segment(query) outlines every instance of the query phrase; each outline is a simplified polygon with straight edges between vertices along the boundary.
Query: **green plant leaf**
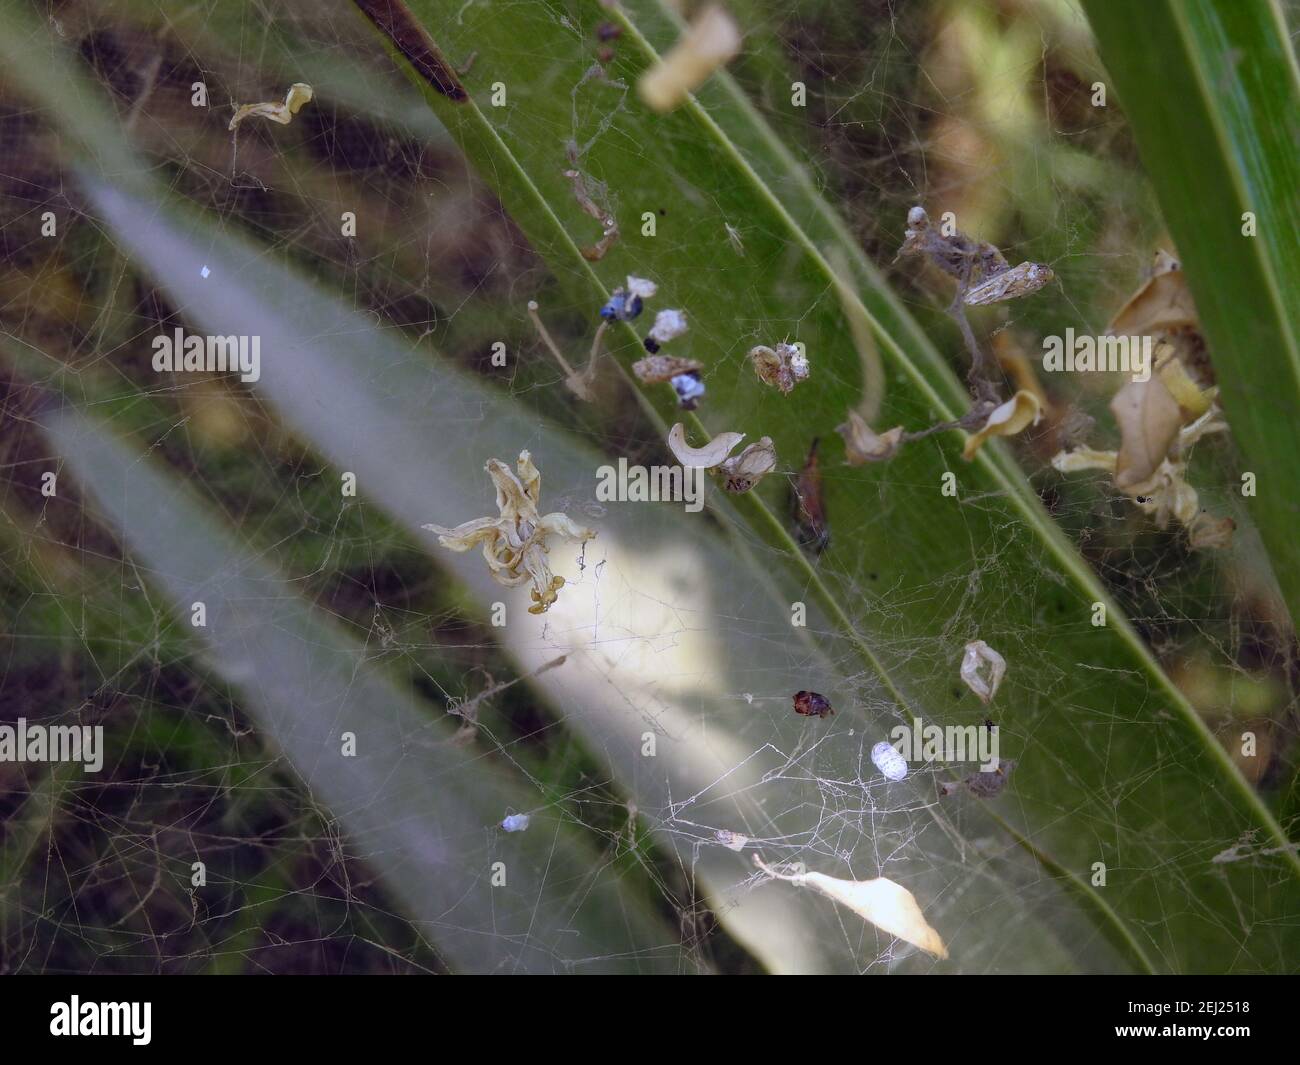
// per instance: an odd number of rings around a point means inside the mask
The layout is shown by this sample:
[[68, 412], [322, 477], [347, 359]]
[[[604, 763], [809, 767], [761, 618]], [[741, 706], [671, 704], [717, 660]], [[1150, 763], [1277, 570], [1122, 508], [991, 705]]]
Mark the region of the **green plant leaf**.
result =
[[[1018, 852], [985, 854], [925, 803], [929, 775], [887, 789], [864, 779], [828, 808], [822, 778], [857, 774], [877, 736], [854, 729], [849, 714], [825, 760], [819, 743], [808, 747], [805, 722], [790, 712], [789, 694], [813, 675], [845, 698], [878, 698], [879, 680], [843, 676], [800, 628], [792, 641], [788, 601], [776, 599], [753, 560], [661, 509], [631, 503], [610, 507], [586, 561], [595, 576], [566, 587], [561, 605], [539, 620], [523, 614], [501, 634], [525, 675], [564, 650], [567, 664], [532, 677], [577, 734], [603, 758], [662, 842], [672, 848], [732, 932], [774, 971], [857, 971], [879, 958], [898, 968], [930, 967], [923, 955], [892, 957], [887, 938], [844, 921], [833, 905], [808, 902], [779, 884], [756, 888], [749, 850], [821, 863], [885, 872], [906, 883], [962, 950], [956, 967], [1059, 971], [1116, 964], [1112, 949], [1062, 908], [1059, 889]], [[192, 328], [258, 335], [268, 353], [255, 389], [295, 428], [414, 531], [430, 516], [450, 523], [491, 505], [481, 457], [530, 446], [545, 471], [546, 498], [589, 491], [600, 453], [574, 444], [501, 395], [444, 368], [269, 258], [265, 249], [233, 237], [213, 223], [160, 206], [167, 196], [142, 176], [148, 166], [120, 150], [112, 184], [84, 173], [81, 180], [123, 251], [150, 270]], [[433, 549], [487, 608], [497, 599], [520, 600], [491, 583], [478, 556], [455, 556]], [[113, 139], [96, 123], [77, 125], [97, 107], [93, 92], [81, 85], [80, 108], [67, 127], [106, 146]], [[742, 855], [723, 846], [714, 834], [723, 828], [751, 838]], [[21, 360], [32, 379], [49, 377], [48, 361], [31, 354]], [[557, 568], [571, 576], [582, 567], [557, 553]], [[871, 805], [869, 832], [856, 808]], [[57, 52], [42, 67], [60, 69]], [[826, 628], [811, 612], [813, 632]]]
[[[814, 436], [829, 442], [826, 499], [834, 545], [815, 565], [799, 554], [785, 525], [782, 478], [771, 477], [737, 507], [771, 553], [786, 556], [779, 579], [789, 596], [818, 595], [837, 632], [821, 636], [831, 658], [855, 658], [880, 681], [890, 709], [945, 723], [970, 723], [984, 712], [954, 684], [963, 644], [978, 636], [1004, 652], [1010, 672], [996, 703], [1008, 751], [1019, 758], [1012, 798], [996, 807], [1014, 836], [1042, 857], [1047, 876], [1068, 870], [1104, 935], [1131, 945], [1156, 969], [1281, 969], [1293, 944], [1298, 862], [1277, 824], [1047, 515], [1004, 448], [994, 446], [964, 465], [954, 436], [909, 446], [891, 464], [841, 468], [833, 429], [860, 400], [861, 369], [822, 244], [844, 244], [843, 227], [722, 74], [694, 99], [666, 116], [647, 113], [630, 90], [673, 22], [657, 4], [626, 4], [615, 15], [595, 2], [503, 10], [419, 1], [382, 8], [415, 16], [387, 34], [435, 110], [573, 298], [594, 310], [628, 272], [658, 281], [660, 306], [684, 306], [691, 317], [690, 352], [707, 363], [711, 390], [700, 416], [710, 434], [731, 429], [774, 438], [785, 470], [798, 470]], [[850, 311], [871, 321], [887, 365], [881, 425], [922, 426], [960, 414], [961, 386], [855, 249], [847, 249], [861, 301], [850, 295]], [[577, 249], [598, 235], [564, 177], [570, 140], [580, 146], [580, 168], [612, 190], [623, 237], [599, 263], [586, 262]], [[752, 343], [803, 340], [813, 363], [813, 378], [787, 398], [760, 386], [744, 362]], [[604, 77], [593, 76], [595, 24], [613, 18], [625, 29]], [[1270, 840], [1281, 849], [1266, 860], [1214, 864], [1213, 857], [1244, 836]], [[447, 58], [474, 53], [478, 58], [470, 74], [456, 79]], [[956, 499], [940, 495], [941, 475], [952, 472], [960, 487]], [[664, 419], [677, 418], [662, 390], [649, 398]], [[1109, 607], [1106, 626], [1089, 624], [1094, 602]], [[727, 241], [727, 224], [743, 234], [743, 256]], [[490, 103], [497, 83], [507, 90], [503, 107]], [[653, 237], [637, 224], [648, 214], [657, 220]], [[1096, 886], [1098, 862], [1106, 865], [1106, 887]], [[962, 818], [979, 825], [985, 812], [965, 811]]]
[[[206, 606], [206, 626], [197, 630], [208, 667], [240, 694], [240, 703], [347, 831], [350, 849], [382, 874], [422, 933], [455, 969], [474, 972], [679, 971], [681, 958], [671, 931], [644, 903], [623, 897], [616, 874], [569, 823], [536, 813], [527, 832], [507, 834], [498, 825], [506, 813], [533, 810], [544, 797], [510, 766], [452, 741], [457, 726], [446, 715], [435, 718], [367, 661], [369, 654], [305, 603], [273, 566], [247, 552], [179, 482], [74, 407], [46, 412], [39, 420], [60, 455], [133, 555], [141, 573], [164, 591], [177, 618], [188, 617], [196, 601]], [[355, 735], [355, 755], [342, 752], [345, 733]]]
[[[1195, 300], [1230, 426], [1244, 458], [1242, 473], [1254, 473], [1255, 493], [1244, 500], [1267, 548], [1293, 622], [1300, 622], [1300, 539], [1294, 534], [1300, 511], [1294, 489], [1300, 456], [1294, 413], [1300, 408], [1300, 247], [1295, 238], [1295, 221], [1300, 215], [1300, 81], [1291, 36], [1273, 0], [1159, 0], [1138, 4], [1083, 0], [1106, 67], [1133, 130]], [[1246, 235], [1249, 215], [1254, 221], [1255, 235]]]

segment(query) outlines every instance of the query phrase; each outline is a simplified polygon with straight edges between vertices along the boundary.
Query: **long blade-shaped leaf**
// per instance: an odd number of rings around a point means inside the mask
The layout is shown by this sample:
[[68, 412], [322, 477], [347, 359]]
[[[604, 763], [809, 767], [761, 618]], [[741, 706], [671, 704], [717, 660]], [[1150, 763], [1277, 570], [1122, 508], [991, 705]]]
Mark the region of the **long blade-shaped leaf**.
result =
[[[1300, 539], [1294, 534], [1300, 510], [1295, 489], [1300, 447], [1295, 421], [1300, 404], [1300, 245], [1295, 238], [1295, 221], [1300, 215], [1300, 81], [1293, 41], [1273, 0], [1159, 0], [1138, 4], [1084, 0], [1103, 58], [1131, 125], [1188, 278], [1222, 392], [1222, 403], [1255, 484], [1245, 501], [1267, 547], [1293, 621], [1300, 623]], [[1151, 41], [1161, 42], [1159, 62], [1153, 62]]]
[[[814, 569], [799, 555], [781, 524], [781, 486], [771, 478], [742, 507], [769, 544], [788, 555], [792, 599], [804, 589], [821, 595], [842, 636], [832, 655], [860, 657], [900, 708], [943, 723], [976, 721], [983, 709], [955, 698], [953, 686], [963, 643], [978, 636], [1005, 653], [1011, 670], [999, 701], [1007, 751], [1021, 758], [1014, 787], [997, 808], [1016, 834], [1054, 866], [1093, 886], [1100, 863], [1110, 871], [1093, 900], [1161, 969], [1282, 968], [1293, 944], [1299, 863], [1277, 824], [1111, 603], [1107, 627], [1089, 625], [1093, 604], [1109, 600], [997, 449], [966, 466], [956, 455], [954, 439], [910, 446], [888, 466], [832, 470], [826, 489], [835, 543]], [[629, 272], [660, 283], [662, 306], [683, 306], [692, 317], [692, 351], [709, 361], [711, 392], [702, 417], [709, 430], [772, 436], [787, 469], [798, 468], [813, 436], [827, 437], [859, 399], [860, 369], [828, 263], [805, 228], [833, 237], [830, 214], [762, 134], [760, 120], [732, 93], [712, 91], [708, 110], [693, 100], [669, 115], [653, 115], [623, 92], [656, 57], [637, 22], [664, 23], [654, 5], [625, 5], [619, 16], [627, 31], [603, 77], [592, 77], [591, 30], [610, 13], [595, 2], [567, 8], [469, 8], [418, 0], [409, 5], [360, 3], [383, 26], [441, 118], [570, 291], [586, 293], [591, 310]], [[858, 270], [873, 309], [855, 307], [874, 322], [888, 369], [883, 425], [922, 426], [954, 413], [960, 390], [901, 311]], [[579, 144], [583, 171], [609, 186], [621, 214], [623, 238], [603, 260], [591, 265], [577, 254], [592, 229], [565, 176], [567, 142]], [[787, 398], [760, 386], [744, 363], [750, 345], [788, 338], [806, 342], [814, 377]], [[1216, 864], [1210, 859], [1246, 834], [1270, 839], [1279, 849], [1263, 862]], [[442, 56], [478, 55], [471, 73], [458, 80]], [[655, 236], [643, 236], [635, 222], [647, 211], [657, 218]], [[948, 471], [959, 479], [958, 499], [940, 494]], [[728, 224], [744, 236], [743, 257], [727, 241]], [[409, 7], [423, 29], [390, 21]], [[489, 103], [497, 82], [508, 90], [504, 107]]]
[[[163, 589], [177, 618], [188, 616], [199, 601], [206, 607], [206, 625], [197, 631], [211, 669], [241, 695], [241, 702], [310, 788], [345, 827], [353, 851], [381, 873], [426, 936], [455, 968], [476, 972], [679, 971], [681, 958], [675, 932], [639, 903], [624, 904], [616, 876], [569, 824], [542, 820], [529, 832], [506, 835], [497, 825], [506, 812], [533, 809], [543, 796], [513, 769], [450, 741], [456, 728], [446, 716], [435, 719], [367, 662], [367, 653], [309, 607], [266, 562], [244, 551], [179, 483], [75, 409], [62, 409], [40, 419], [52, 442], [136, 558], [139, 570]], [[355, 754], [345, 753], [345, 733], [355, 736]]]
[[[877, 730], [859, 731], [849, 713], [817, 743], [789, 708], [789, 695], [812, 675], [877, 718], [889, 701], [878, 679], [844, 677], [789, 620], [788, 603], [773, 597], [761, 574], [697, 528], [682, 527], [668, 511], [629, 504], [611, 507], [586, 558], [594, 578], [566, 587], [562, 604], [541, 620], [522, 613], [503, 632], [515, 656], [529, 669], [568, 650], [566, 665], [537, 679], [572, 727], [604, 758], [662, 840], [673, 846], [724, 921], [770, 968], [785, 971], [858, 970], [881, 963], [926, 966], [924, 957], [895, 958], [887, 942], [825, 903], [811, 905], [779, 884], [755, 890], [753, 865], [715, 838], [720, 828], [750, 836], [746, 850], [872, 875], [882, 872], [906, 883], [945, 932], [961, 969], [1066, 970], [1120, 965], [1111, 945], [1062, 908], [1060, 887], [1042, 878], [1021, 853], [964, 842], [944, 813], [927, 808], [928, 772], [900, 786], [862, 776]], [[114, 156], [114, 180], [149, 197], [147, 202], [89, 177], [83, 180], [125, 249], [152, 269], [185, 319], [202, 330], [256, 334], [266, 346], [259, 392], [340, 467], [356, 472], [362, 491], [415, 528], [430, 516], [451, 522], [488, 504], [480, 459], [529, 444], [542, 464], [548, 493], [587, 492], [600, 457], [521, 413], [518, 405], [425, 362], [420, 354], [218, 227], [146, 205], [166, 197], [139, 175], [146, 169], [110, 137], [94, 96], [54, 55], [48, 64], [81, 89], [77, 114], [61, 116], [82, 141]], [[485, 608], [497, 598], [519, 599], [491, 583], [478, 557], [440, 555], [475, 591]], [[569, 556], [556, 561], [570, 577], [582, 567]], [[1118, 944], [1131, 959], [1142, 957], [1131, 942]]]

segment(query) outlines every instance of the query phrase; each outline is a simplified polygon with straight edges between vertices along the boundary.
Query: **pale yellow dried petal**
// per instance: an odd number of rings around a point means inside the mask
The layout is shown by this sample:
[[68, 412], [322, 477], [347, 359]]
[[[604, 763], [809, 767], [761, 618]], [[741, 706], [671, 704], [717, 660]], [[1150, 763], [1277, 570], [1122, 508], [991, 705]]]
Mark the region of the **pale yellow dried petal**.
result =
[[1186, 415], [1193, 418], [1201, 416], [1208, 410], [1217, 392], [1216, 389], [1201, 389], [1191, 377], [1182, 361], [1175, 356], [1163, 359], [1157, 358], [1157, 375]]
[[313, 98], [314, 93], [312, 87], [304, 83], [294, 83], [289, 89], [283, 102], [262, 102], [240, 106], [231, 119], [227, 129], [233, 130], [246, 118], [251, 116], [262, 117], [279, 124], [287, 125], [302, 106]]
[[683, 466], [710, 469], [720, 465], [744, 437], [744, 433], [728, 432], [719, 433], [707, 444], [700, 448], [691, 447], [686, 443], [684, 426], [679, 422], [671, 427], [668, 437], [668, 443], [671, 451]]
[[562, 512], [553, 512], [541, 518], [538, 524], [538, 529], [545, 533], [561, 537], [567, 540], [575, 542], [582, 542], [595, 537], [595, 531], [579, 525]]
[[547, 559], [547, 540], [554, 535], [577, 543], [590, 539], [597, 533], [577, 524], [558, 511], [539, 518], [537, 506], [540, 496], [540, 473], [527, 450], [520, 452], [515, 472], [498, 459], [489, 459], [485, 466], [496, 490], [498, 517], [476, 519], [450, 529], [430, 523], [422, 527], [438, 534], [440, 545], [453, 551], [462, 552], [479, 543], [493, 579], [502, 586], [511, 587], [532, 581], [530, 613], [542, 613], [554, 603], [565, 579], [551, 573]]
[[498, 527], [500, 519], [486, 517], [466, 522], [453, 528], [444, 527], [434, 524], [424, 524], [421, 528], [438, 534], [440, 545], [455, 552], [463, 552], [469, 550], [485, 538], [492, 538], [499, 535]]
[[810, 887], [849, 909], [887, 934], [912, 944], [941, 959], [948, 958], [948, 951], [939, 934], [927, 921], [913, 894], [895, 881], [882, 877], [861, 881], [844, 880], [816, 872], [797, 874], [779, 874], [767, 867], [755, 856], [756, 863], [770, 875], [801, 887]]
[[1041, 417], [1041, 407], [1037, 396], [1029, 390], [1020, 390], [1015, 393], [1012, 398], [994, 409], [990, 414], [984, 426], [976, 433], [968, 437], [962, 456], [969, 462], [988, 438], [995, 436], [1009, 436], [1014, 435], [1037, 423]]
[[678, 42], [661, 60], [642, 75], [637, 86], [641, 99], [656, 112], [664, 113], [680, 105], [688, 95], [698, 89], [716, 70], [738, 54], [741, 46], [741, 34], [733, 18], [721, 6], [714, 4], [704, 9], [692, 22]]
[[1060, 452], [1052, 458], [1051, 465], [1060, 472], [1073, 472], [1092, 469], [1099, 469], [1113, 474], [1116, 468], [1117, 452], [1096, 450], [1086, 447], [1079, 447], [1072, 450]]

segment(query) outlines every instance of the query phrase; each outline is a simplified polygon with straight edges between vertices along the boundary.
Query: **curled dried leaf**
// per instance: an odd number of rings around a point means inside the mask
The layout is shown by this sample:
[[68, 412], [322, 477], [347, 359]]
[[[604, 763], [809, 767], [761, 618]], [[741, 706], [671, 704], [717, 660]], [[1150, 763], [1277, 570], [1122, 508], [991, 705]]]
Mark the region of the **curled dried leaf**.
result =
[[304, 104], [312, 100], [314, 92], [310, 85], [303, 83], [294, 83], [289, 89], [283, 102], [262, 102], [242, 105], [235, 112], [228, 125], [228, 130], [234, 130], [246, 118], [254, 116], [262, 117], [279, 124], [287, 125]]
[[712, 4], [696, 16], [680, 39], [662, 59], [642, 75], [637, 86], [639, 94], [646, 104], [659, 113], [668, 112], [684, 102], [688, 94], [694, 92], [718, 69], [738, 54], [741, 46], [741, 32], [731, 16], [722, 6]]
[[1151, 477], [1168, 455], [1182, 425], [1183, 417], [1179, 405], [1158, 375], [1144, 381], [1129, 381], [1117, 392], [1109, 405], [1121, 434], [1115, 474], [1115, 487], [1132, 494], [1131, 488]]
[[1037, 423], [1041, 417], [1041, 409], [1037, 396], [1028, 390], [1020, 390], [1015, 393], [1012, 398], [994, 409], [989, 415], [984, 426], [968, 438], [962, 456], [969, 462], [988, 438], [995, 436], [1009, 436], [1014, 435]]
[[1109, 335], [1163, 335], [1178, 329], [1197, 326], [1197, 313], [1179, 262], [1167, 252], [1157, 250], [1151, 276], [1130, 298], [1116, 315], [1107, 328]]
[[785, 874], [770, 868], [755, 854], [755, 864], [771, 877], [789, 882], [796, 886], [812, 888], [851, 910], [887, 934], [910, 943], [939, 958], [946, 959], [949, 953], [939, 934], [927, 921], [913, 894], [895, 881], [882, 877], [861, 881], [846, 880], [815, 872]]
[[903, 426], [897, 426], [879, 434], [875, 433], [857, 411], [849, 411], [846, 422], [837, 427], [837, 431], [845, 441], [847, 463], [857, 465], [888, 460], [895, 455], [902, 443]]
[[801, 344], [779, 343], [775, 349], [761, 345], [751, 348], [749, 355], [757, 375], [765, 383], [777, 388], [784, 394], [789, 394], [797, 384], [809, 377], [810, 369], [806, 353]]

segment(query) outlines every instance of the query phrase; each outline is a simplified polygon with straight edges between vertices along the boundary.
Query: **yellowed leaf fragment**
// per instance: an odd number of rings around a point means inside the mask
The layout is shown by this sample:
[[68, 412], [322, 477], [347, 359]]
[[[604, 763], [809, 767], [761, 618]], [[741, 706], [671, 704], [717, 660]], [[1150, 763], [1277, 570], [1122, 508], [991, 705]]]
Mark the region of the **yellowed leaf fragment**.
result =
[[1179, 405], [1160, 378], [1156, 376], [1146, 381], [1130, 381], [1117, 392], [1109, 405], [1121, 433], [1121, 443], [1117, 458], [1115, 480], [1116, 487], [1125, 491], [1151, 477], [1165, 459], [1182, 425], [1182, 416]]
[[889, 460], [899, 450], [904, 427], [897, 426], [877, 435], [858, 412], [850, 410], [846, 422], [837, 427], [837, 431], [845, 441], [847, 462], [852, 465]]
[[1108, 326], [1107, 333], [1111, 335], [1156, 335], [1197, 325], [1197, 314], [1179, 262], [1167, 252], [1157, 250], [1151, 277], [1132, 295]]
[[913, 894], [898, 883], [883, 877], [862, 881], [845, 880], [814, 872], [794, 874], [780, 874], [767, 866], [755, 855], [755, 863], [771, 876], [804, 887], [811, 887], [849, 909], [887, 934], [910, 943], [941, 959], [948, 958], [948, 951], [939, 934], [927, 921]]
[[994, 436], [1012, 436], [1039, 422], [1041, 415], [1041, 408], [1037, 397], [1029, 390], [1019, 390], [1010, 399], [993, 410], [982, 428], [968, 438], [963, 453], [963, 458], [970, 462], [987, 439]]
[[243, 105], [238, 108], [230, 121], [228, 129], [233, 130], [246, 118], [252, 116], [262, 117], [279, 124], [287, 125], [304, 104], [312, 100], [314, 93], [312, 87], [304, 83], [294, 83], [290, 88], [283, 102], [263, 102]]

